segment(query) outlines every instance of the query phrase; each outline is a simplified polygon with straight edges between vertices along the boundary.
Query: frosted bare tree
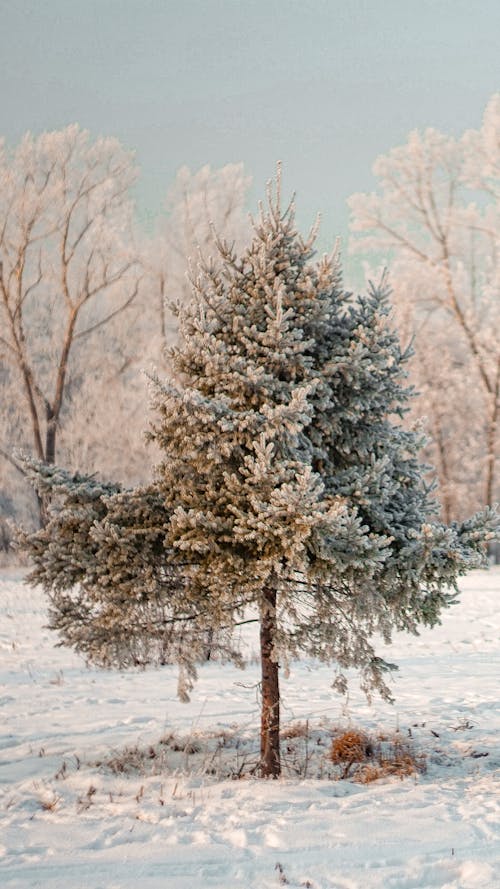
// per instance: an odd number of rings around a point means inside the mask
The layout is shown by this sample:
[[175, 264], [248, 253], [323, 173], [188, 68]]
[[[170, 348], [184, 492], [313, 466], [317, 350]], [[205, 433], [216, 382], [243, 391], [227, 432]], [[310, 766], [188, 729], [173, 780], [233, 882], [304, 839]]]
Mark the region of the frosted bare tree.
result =
[[[377, 193], [352, 195], [349, 202], [352, 213], [352, 249], [374, 253], [378, 260], [389, 261], [396, 302], [400, 310], [411, 311], [418, 358], [416, 367], [417, 383], [429, 396], [422, 407], [430, 416], [430, 430], [434, 440], [433, 457], [445, 488], [448, 518], [468, 511], [463, 499], [464, 462], [467, 466], [469, 497], [489, 505], [498, 497], [500, 382], [500, 272], [499, 267], [500, 227], [500, 94], [488, 103], [481, 128], [454, 139], [432, 129], [411, 133], [407, 143], [378, 158], [373, 169], [379, 185]], [[479, 479], [481, 490], [477, 500], [474, 489]]]
[[[0, 157], [0, 359], [2, 391], [0, 445], [0, 457], [14, 465], [12, 447], [22, 445], [46, 463], [55, 462], [62, 425], [77, 421], [83, 438], [94, 432], [81, 410], [78, 419], [70, 414], [78, 392], [86, 383], [88, 400], [92, 398], [90, 379], [98, 386], [104, 354], [116, 353], [113, 372], [123, 372], [129, 359], [116, 337], [117, 320], [134, 301], [138, 287], [138, 267], [131, 233], [132, 205], [129, 190], [136, 177], [133, 158], [115, 139], [101, 138], [92, 142], [87, 132], [74, 125], [63, 130], [34, 137], [28, 133], [12, 153], [3, 148]], [[104, 327], [109, 334], [103, 347], [102, 338]]]
[[177, 340], [177, 322], [170, 306], [171, 303], [183, 304], [191, 297], [188, 276], [189, 266], [197, 263], [201, 257], [217, 256], [214, 240], [215, 233], [240, 247], [248, 236], [250, 225], [245, 208], [251, 178], [244, 173], [243, 163], [213, 169], [207, 164], [193, 174], [187, 166], [180, 169], [173, 186], [169, 189], [165, 203], [165, 215], [160, 221], [157, 234], [146, 242], [143, 251], [145, 274], [142, 290], [145, 296], [145, 310], [150, 320], [151, 336], [148, 343], [152, 359], [161, 366], [167, 350]]

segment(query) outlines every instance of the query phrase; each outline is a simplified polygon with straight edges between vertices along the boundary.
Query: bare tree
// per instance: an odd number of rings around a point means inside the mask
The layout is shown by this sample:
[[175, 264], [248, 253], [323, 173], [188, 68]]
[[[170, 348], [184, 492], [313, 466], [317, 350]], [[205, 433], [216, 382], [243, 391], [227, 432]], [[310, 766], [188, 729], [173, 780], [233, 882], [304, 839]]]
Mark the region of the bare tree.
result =
[[[100, 340], [100, 335], [132, 304], [138, 289], [138, 267], [131, 232], [132, 208], [130, 189], [136, 175], [132, 156], [115, 139], [101, 138], [92, 143], [88, 133], [73, 125], [63, 130], [34, 137], [28, 133], [12, 153], [3, 150], [0, 156], [0, 353], [3, 399], [0, 456], [16, 466], [12, 445], [25, 445], [42, 461], [55, 462], [60, 430], [76, 390], [89, 374], [99, 372], [89, 359], [91, 350]], [[120, 355], [116, 369], [125, 359]]]
[[[500, 94], [488, 103], [481, 128], [454, 139], [431, 129], [411, 133], [407, 143], [378, 158], [373, 168], [379, 184], [378, 193], [353, 195], [349, 201], [352, 213], [352, 249], [372, 252], [390, 263], [396, 305], [408, 312], [410, 306], [418, 356], [417, 382], [429, 395], [425, 406], [433, 416], [430, 429], [434, 439], [434, 459], [445, 475], [449, 513], [464, 511], [453, 489], [466, 460], [473, 487], [477, 478], [481, 480], [480, 502], [490, 505], [498, 494], [500, 383], [500, 273], [498, 260], [500, 241]], [[449, 444], [452, 435], [461, 439], [461, 446], [453, 457]], [[438, 400], [447, 401], [445, 413]]]
[[187, 166], [180, 169], [173, 185], [168, 191], [165, 203], [165, 214], [159, 223], [157, 235], [146, 242], [142, 254], [145, 271], [143, 286], [151, 328], [149, 344], [153, 360], [161, 366], [166, 350], [177, 340], [177, 322], [171, 308], [172, 304], [183, 304], [190, 299], [189, 268], [191, 263], [195, 266], [201, 257], [217, 256], [214, 236], [222, 237], [240, 247], [251, 229], [245, 206], [251, 179], [244, 172], [243, 163], [226, 165], [218, 170], [206, 165], [193, 174]]

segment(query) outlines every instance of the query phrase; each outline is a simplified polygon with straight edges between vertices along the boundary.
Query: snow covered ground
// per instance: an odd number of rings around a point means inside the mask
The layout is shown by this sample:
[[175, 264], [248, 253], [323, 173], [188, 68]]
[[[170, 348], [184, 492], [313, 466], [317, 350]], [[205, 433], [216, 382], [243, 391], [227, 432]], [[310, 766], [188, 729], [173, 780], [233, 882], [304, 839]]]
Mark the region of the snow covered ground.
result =
[[[491, 889], [500, 886], [500, 571], [474, 573], [462, 583], [462, 602], [445, 615], [443, 626], [415, 637], [399, 636], [387, 656], [401, 665], [394, 685], [395, 707], [375, 701], [370, 707], [354, 685], [347, 701], [330, 691], [331, 670], [306, 662], [295, 664], [283, 686], [285, 730], [307, 720], [313, 746], [306, 775], [266, 783], [250, 777], [233, 781], [206, 774], [209, 757], [198, 749], [207, 738], [231, 739], [233, 755], [243, 757], [256, 737], [258, 664], [254, 662], [243, 672], [210, 662], [203, 668], [190, 704], [177, 702], [175, 668], [166, 667], [157, 672], [115, 674], [86, 669], [72, 652], [54, 647], [57, 638], [45, 628], [45, 601], [40, 591], [26, 588], [15, 571], [0, 573], [0, 885], [4, 889], [43, 887], [51, 889], [275, 889], [281, 885], [319, 889]], [[328, 778], [328, 746], [316, 744], [335, 728], [353, 726], [372, 733], [400, 731], [426, 758], [426, 772], [403, 780], [393, 776], [368, 784]], [[138, 770], [119, 772], [139, 753], [145, 754]], [[115, 771], [101, 764], [115, 755]], [[158, 755], [160, 737], [170, 739]], [[241, 754], [233, 739], [241, 739]], [[210, 760], [218, 768], [217, 752]]]

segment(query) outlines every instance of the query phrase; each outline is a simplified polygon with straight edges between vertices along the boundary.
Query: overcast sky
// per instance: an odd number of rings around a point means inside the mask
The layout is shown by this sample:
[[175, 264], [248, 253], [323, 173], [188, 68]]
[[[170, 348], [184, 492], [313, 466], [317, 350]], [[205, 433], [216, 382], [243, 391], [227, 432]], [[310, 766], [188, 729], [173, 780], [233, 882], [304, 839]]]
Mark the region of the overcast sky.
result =
[[371, 165], [377, 155], [404, 141], [410, 129], [432, 126], [454, 134], [479, 125], [486, 100], [500, 88], [500, 2], [494, 0], [261, 0], [13, 0], [0, 0], [1, 131], [11, 145], [28, 129], [36, 133], [76, 121], [94, 134], [113, 134], [136, 152], [142, 174], [136, 197], [142, 220], [154, 220], [178, 168], [242, 161], [254, 180], [252, 203], [262, 194], [265, 181], [273, 175], [276, 159], [284, 162], [285, 188], [297, 189], [299, 222], [306, 228], [317, 210], [323, 212], [322, 247], [347, 230], [346, 197], [354, 191], [372, 189]]

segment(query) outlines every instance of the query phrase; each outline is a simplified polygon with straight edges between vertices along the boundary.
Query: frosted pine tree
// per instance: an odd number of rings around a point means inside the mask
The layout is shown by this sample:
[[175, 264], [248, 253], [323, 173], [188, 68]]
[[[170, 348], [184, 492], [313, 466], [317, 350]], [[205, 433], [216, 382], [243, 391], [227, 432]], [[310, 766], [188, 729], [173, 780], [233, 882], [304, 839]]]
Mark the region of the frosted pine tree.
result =
[[[251, 245], [238, 257], [226, 243], [218, 242], [218, 262], [202, 264], [192, 281], [193, 301], [178, 312], [182, 339], [170, 356], [175, 376], [167, 382], [155, 381], [153, 403], [157, 418], [149, 434], [165, 455], [150, 489], [133, 492], [104, 491], [97, 496], [101, 513], [90, 519], [88, 501], [82, 513], [87, 528], [75, 552], [73, 523], [81, 508], [82, 483], [63, 476], [55, 483], [37, 469], [38, 484], [53, 485], [62, 503], [47, 528], [26, 541], [36, 561], [34, 575], [52, 594], [52, 621], [66, 641], [100, 662], [125, 663], [133, 639], [142, 659], [178, 660], [188, 683], [195, 677], [195, 665], [206, 656], [207, 638], [224, 656], [239, 658], [230, 643], [236, 626], [256, 613], [260, 625], [261, 687], [261, 775], [279, 776], [280, 668], [302, 653], [337, 665], [336, 688], [346, 689], [345, 668], [358, 667], [364, 689], [391, 697], [384, 675], [393, 668], [375, 653], [371, 637], [378, 632], [389, 642], [393, 628], [416, 632], [419, 624], [435, 625], [442, 609], [455, 601], [457, 577], [483, 559], [486, 541], [497, 532], [498, 520], [491, 510], [450, 528], [430, 521], [436, 506], [417, 457], [423, 441], [420, 432], [405, 430], [401, 421], [412, 393], [404, 384], [407, 357], [390, 326], [385, 285], [356, 300], [343, 291], [336, 255], [314, 262], [314, 233], [305, 241], [296, 230], [293, 204], [282, 211], [279, 178], [275, 193], [269, 188], [267, 206], [261, 208]], [[80, 501], [70, 500], [80, 483]], [[65, 566], [69, 554], [77, 573]], [[77, 604], [78, 618], [70, 611]]]
[[175, 663], [179, 666], [179, 696], [186, 701], [196, 675], [195, 663], [206, 659], [208, 637], [211, 652], [220, 658], [229, 658], [241, 665], [241, 657], [232, 649], [230, 634], [222, 627], [214, 631], [203, 612], [198, 613], [183, 572], [166, 545], [169, 523], [169, 514], [155, 486], [123, 491], [118, 485], [102, 483], [92, 477], [69, 473], [59, 468], [24, 457], [24, 469], [39, 494], [50, 506], [47, 525], [33, 533], [18, 532], [18, 544], [29, 552], [34, 566], [27, 580], [41, 585], [49, 594], [49, 625], [60, 634], [62, 644], [71, 646], [90, 662], [106, 668], [124, 668]]

